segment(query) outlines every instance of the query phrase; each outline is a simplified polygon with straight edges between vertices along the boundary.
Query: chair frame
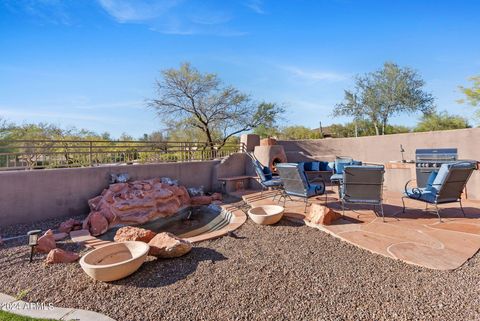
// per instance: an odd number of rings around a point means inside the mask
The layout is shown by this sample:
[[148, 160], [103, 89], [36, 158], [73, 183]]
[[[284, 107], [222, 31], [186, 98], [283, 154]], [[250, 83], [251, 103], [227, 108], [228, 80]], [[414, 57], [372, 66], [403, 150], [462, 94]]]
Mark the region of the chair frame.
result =
[[[305, 214], [308, 206], [312, 204], [309, 203], [309, 199], [313, 197], [319, 196], [322, 194], [316, 195], [306, 196], [302, 196], [289, 193], [286, 189], [284, 184], [282, 192], [278, 201], [279, 204], [282, 199], [283, 199], [283, 206], [285, 207], [287, 196], [291, 201], [295, 201], [291, 197], [302, 198], [305, 204], [304, 211]], [[328, 202], [328, 197], [326, 189], [326, 184], [324, 180], [320, 177], [309, 182], [306, 176], [305, 177], [308, 183], [312, 183], [316, 181], [323, 182], [324, 186], [325, 204], [329, 203]], [[300, 172], [300, 170], [297, 166], [296, 169], [299, 175], [303, 175]], [[280, 174], [280, 179], [281, 177], [282, 181], [286, 178], [282, 178]], [[300, 179], [301, 180], [303, 185], [303, 179], [302, 181], [300, 177]], [[304, 188], [305, 190], [305, 185]]]
[[[263, 193], [270, 190], [277, 192], [273, 194], [273, 199], [274, 201], [278, 195], [279, 197], [282, 193], [283, 188], [283, 184], [275, 186], [268, 186], [264, 184], [265, 182], [260, 178], [262, 177], [258, 177], [257, 181], [262, 187], [261, 193], [261, 197], [263, 197]], [[255, 168], [256, 165], [253, 162], [257, 161], [261, 165], [262, 165], [258, 159], [252, 154], [254, 153], [247, 153], [249, 152], [245, 153], [248, 155], [251, 160], [252, 160], [252, 164]]]
[[[369, 205], [373, 205], [373, 210], [375, 214], [376, 212], [376, 206], [380, 205], [381, 214], [383, 222], [385, 222], [385, 218], [383, 204], [383, 195], [384, 181], [384, 177], [385, 169], [383, 169], [382, 172], [382, 181], [379, 185], [380, 189], [380, 199], [378, 203], [379, 204], [368, 204], [361, 202], [355, 202], [345, 201], [344, 197], [340, 196], [340, 200], [342, 205], [342, 216], [345, 217], [345, 211], [346, 207], [345, 204], [350, 204]], [[344, 170], [343, 174], [344, 178], [340, 184], [345, 184], [345, 177], [347, 173], [347, 166]], [[355, 166], [359, 166], [357, 165], [352, 165]], [[340, 194], [340, 190], [339, 188], [339, 192]]]
[[[460, 206], [460, 210], [465, 218], [466, 216], [462, 202], [462, 198], [461, 197], [468, 181], [473, 173], [474, 168], [454, 168], [453, 170], [469, 170], [470, 172], [466, 179], [464, 181], [462, 190], [458, 196], [457, 201], [450, 201], [438, 202], [438, 197], [441, 193], [445, 187], [445, 181], [446, 183], [452, 174], [452, 170], [453, 169], [449, 169], [449, 172], [445, 178], [445, 180], [440, 189], [436, 192], [435, 197], [435, 202], [430, 202], [417, 198], [410, 197], [405, 195], [401, 197], [403, 208], [401, 213], [405, 213], [406, 211], [405, 199], [409, 199], [417, 201], [424, 202], [426, 206], [424, 211], [427, 212], [428, 204], [431, 204], [435, 206], [435, 212], [439, 219], [439, 222], [443, 222], [440, 214], [440, 210], [438, 206], [440, 204], [456, 203], [458, 202]], [[417, 179], [410, 179], [405, 185], [404, 190], [407, 195], [407, 190], [409, 183]]]

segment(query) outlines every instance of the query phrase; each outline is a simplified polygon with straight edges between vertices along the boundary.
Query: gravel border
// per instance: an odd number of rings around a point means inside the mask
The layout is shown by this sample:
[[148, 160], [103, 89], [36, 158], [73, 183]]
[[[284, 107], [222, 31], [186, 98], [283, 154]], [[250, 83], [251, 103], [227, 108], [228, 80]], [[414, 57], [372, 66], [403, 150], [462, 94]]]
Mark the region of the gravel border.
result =
[[[229, 236], [196, 244], [192, 252], [181, 258], [166, 260], [149, 259], [138, 272], [125, 279], [111, 283], [94, 282], [75, 264], [45, 266], [40, 255], [32, 265], [27, 262], [29, 248], [19, 240], [9, 242], [0, 247], [0, 292], [13, 295], [23, 291], [25, 301], [51, 303], [57, 306], [97, 311], [118, 320], [340, 320], [480, 320], [480, 257], [478, 253], [463, 266], [455, 271], [437, 271], [410, 265], [362, 250], [318, 230], [282, 219], [276, 226], [259, 226], [249, 221]], [[74, 250], [80, 250], [76, 244], [65, 242], [58, 246]]]

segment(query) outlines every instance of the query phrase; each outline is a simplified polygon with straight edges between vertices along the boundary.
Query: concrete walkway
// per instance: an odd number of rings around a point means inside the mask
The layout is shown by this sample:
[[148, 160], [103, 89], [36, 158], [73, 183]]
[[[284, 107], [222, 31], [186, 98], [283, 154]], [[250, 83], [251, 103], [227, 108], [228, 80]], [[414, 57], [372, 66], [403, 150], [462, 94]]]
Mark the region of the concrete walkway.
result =
[[1, 310], [19, 315], [21, 315], [36, 318], [41, 318], [61, 320], [96, 321], [115, 321], [115, 320], [102, 314], [91, 311], [68, 308], [60, 308], [47, 305], [26, 302], [5, 294], [0, 293], [0, 304]]

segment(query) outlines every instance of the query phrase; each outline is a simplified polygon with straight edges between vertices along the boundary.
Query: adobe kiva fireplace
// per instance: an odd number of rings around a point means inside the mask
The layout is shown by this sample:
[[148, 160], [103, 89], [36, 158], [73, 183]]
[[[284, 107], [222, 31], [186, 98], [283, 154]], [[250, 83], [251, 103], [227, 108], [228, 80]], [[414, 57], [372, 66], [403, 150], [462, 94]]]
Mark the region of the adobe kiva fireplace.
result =
[[267, 166], [273, 171], [271, 172], [276, 172], [276, 164], [283, 163], [287, 162], [287, 158], [283, 146], [279, 145], [276, 145], [276, 141], [272, 139], [266, 139], [262, 140], [260, 146], [255, 146], [254, 150], [254, 154], [255, 158], [265, 166]]

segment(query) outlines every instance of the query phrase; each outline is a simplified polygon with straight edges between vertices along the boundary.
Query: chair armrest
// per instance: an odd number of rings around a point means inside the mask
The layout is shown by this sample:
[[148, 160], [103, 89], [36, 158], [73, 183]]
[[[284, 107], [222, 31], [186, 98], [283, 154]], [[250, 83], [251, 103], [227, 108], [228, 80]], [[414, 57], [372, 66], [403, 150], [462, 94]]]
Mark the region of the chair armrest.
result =
[[406, 182], [404, 189], [405, 193], [407, 193], [407, 190], [409, 183], [413, 182], [411, 181], [416, 181], [416, 179], [410, 179], [410, 180]]

